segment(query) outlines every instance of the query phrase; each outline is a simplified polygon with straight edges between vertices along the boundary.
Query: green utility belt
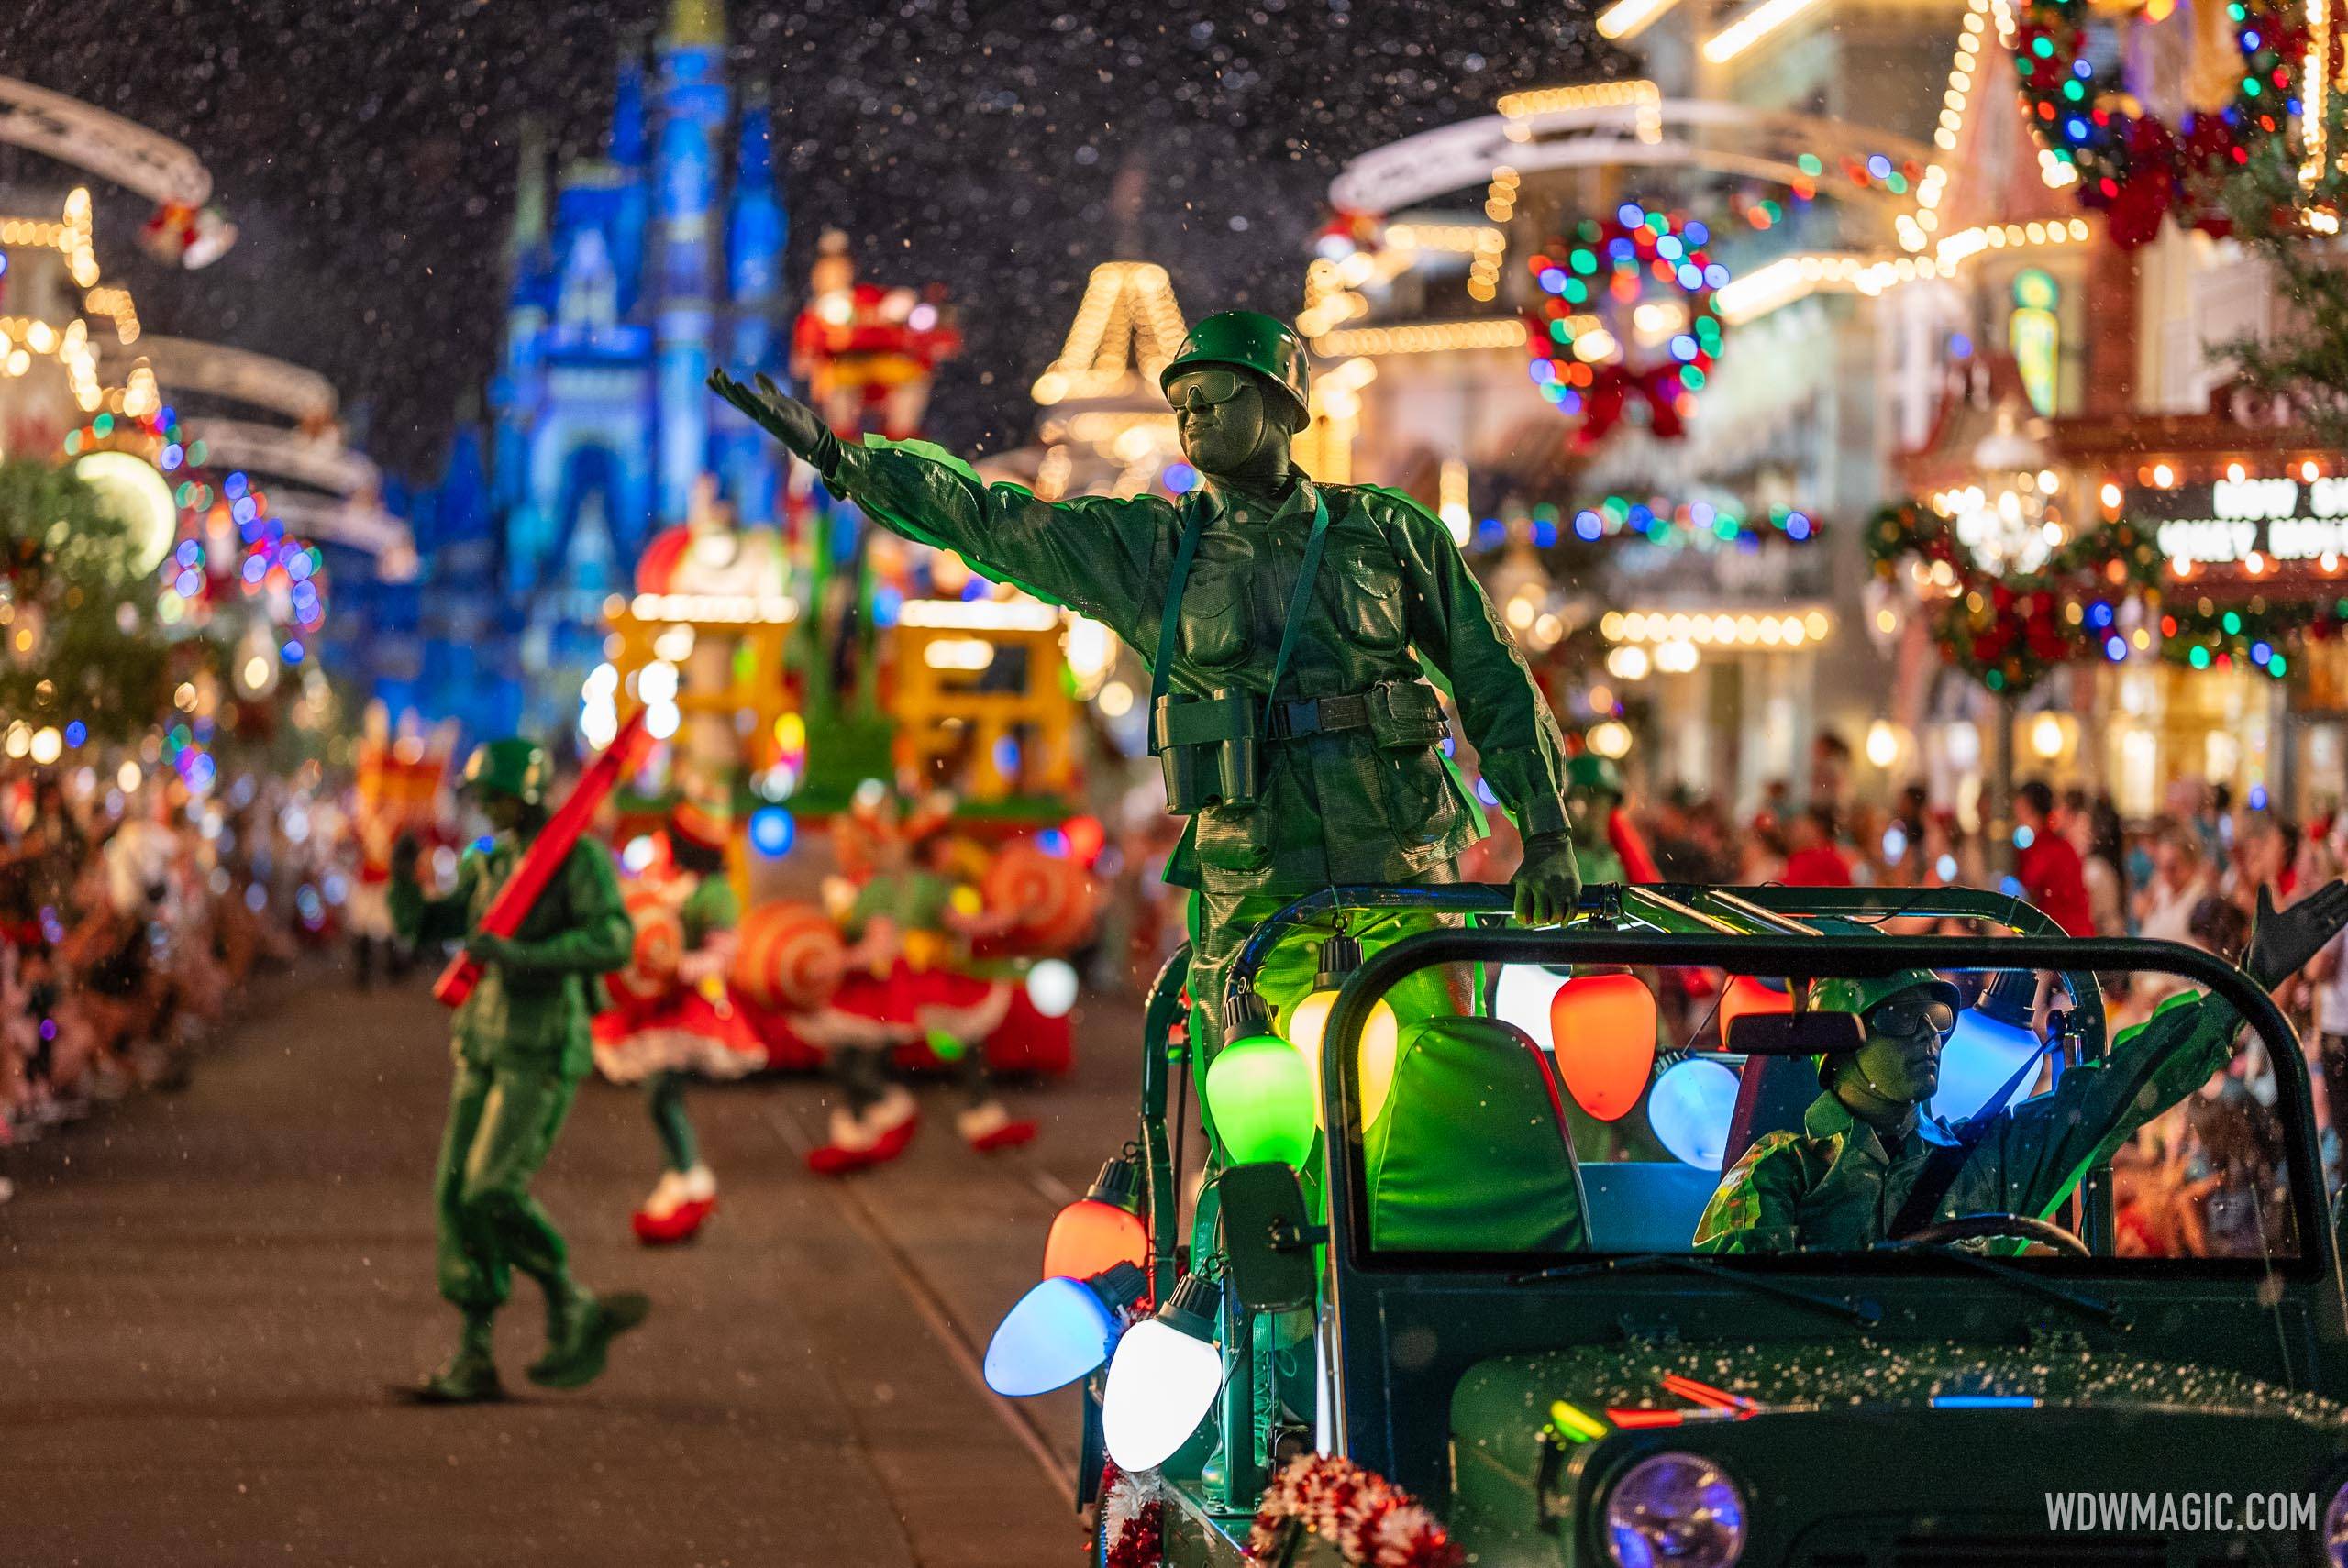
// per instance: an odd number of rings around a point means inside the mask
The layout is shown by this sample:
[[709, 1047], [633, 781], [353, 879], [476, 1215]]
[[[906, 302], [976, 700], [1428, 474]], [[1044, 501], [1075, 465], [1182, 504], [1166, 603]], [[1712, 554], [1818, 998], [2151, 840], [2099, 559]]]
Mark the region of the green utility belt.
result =
[[1251, 690], [1223, 688], [1196, 698], [1169, 694], [1156, 700], [1151, 717], [1150, 747], [1161, 759], [1170, 812], [1189, 815], [1212, 805], [1251, 806], [1261, 797], [1263, 742], [1304, 739], [1326, 734], [1367, 729], [1380, 749], [1416, 751], [1438, 745], [1448, 733], [1440, 696], [1424, 681], [1393, 681], [1357, 693], [1268, 704]]

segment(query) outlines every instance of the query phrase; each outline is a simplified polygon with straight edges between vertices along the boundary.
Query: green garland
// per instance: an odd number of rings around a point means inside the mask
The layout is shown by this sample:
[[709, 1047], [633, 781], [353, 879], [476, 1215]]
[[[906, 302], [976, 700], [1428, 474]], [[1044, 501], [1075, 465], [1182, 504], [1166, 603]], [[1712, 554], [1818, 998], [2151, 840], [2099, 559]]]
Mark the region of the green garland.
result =
[[1887, 505], [1875, 513], [1866, 533], [1866, 548], [1877, 576], [1890, 581], [1905, 560], [1947, 567], [1948, 594], [1926, 601], [1923, 611], [1942, 657], [1996, 692], [2017, 694], [2028, 690], [2054, 668], [2102, 652], [2116, 613], [2115, 601], [2157, 587], [2162, 559], [2154, 538], [2132, 523], [2116, 521], [2082, 530], [2057, 547], [2039, 569], [2028, 574], [1999, 575], [1982, 569], [1956, 536], [1951, 522], [1913, 499]]

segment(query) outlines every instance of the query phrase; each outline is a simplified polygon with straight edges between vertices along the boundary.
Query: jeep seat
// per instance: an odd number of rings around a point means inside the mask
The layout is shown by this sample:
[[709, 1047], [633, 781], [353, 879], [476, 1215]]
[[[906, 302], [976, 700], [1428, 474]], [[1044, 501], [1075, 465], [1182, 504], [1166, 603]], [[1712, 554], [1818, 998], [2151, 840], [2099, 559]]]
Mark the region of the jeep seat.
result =
[[1497, 1019], [1446, 1016], [1405, 1030], [1385, 1111], [1368, 1131], [1365, 1146], [1373, 1246], [1397, 1250], [1510, 1253], [1584, 1251], [1589, 1242], [1583, 1188], [1566, 1130], [1561, 1090], [1546, 1056], [1522, 1030]]

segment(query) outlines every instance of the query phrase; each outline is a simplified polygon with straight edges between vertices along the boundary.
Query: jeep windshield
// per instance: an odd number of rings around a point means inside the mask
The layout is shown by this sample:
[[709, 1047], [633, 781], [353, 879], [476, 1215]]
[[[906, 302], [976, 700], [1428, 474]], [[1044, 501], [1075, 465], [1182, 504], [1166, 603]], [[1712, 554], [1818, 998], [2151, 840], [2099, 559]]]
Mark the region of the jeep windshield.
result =
[[1471, 1013], [1406, 1026], [1390, 1065], [1339, 1037], [1354, 1010], [1342, 1004], [1324, 1048], [1343, 1214], [1364, 1265], [1504, 1269], [1520, 1275], [1592, 1257], [1684, 1255], [1742, 1268], [1833, 1254], [1839, 1268], [1911, 1268], [1949, 1248], [2033, 1270], [2301, 1270], [2323, 1200], [2307, 1069], [2296, 1037], [2245, 976], [2201, 953], [2148, 942], [1893, 933], [1855, 922], [1821, 920], [1769, 933], [1606, 932], [1436, 933], [1363, 971], [1365, 991], [1426, 960], [1452, 963]]

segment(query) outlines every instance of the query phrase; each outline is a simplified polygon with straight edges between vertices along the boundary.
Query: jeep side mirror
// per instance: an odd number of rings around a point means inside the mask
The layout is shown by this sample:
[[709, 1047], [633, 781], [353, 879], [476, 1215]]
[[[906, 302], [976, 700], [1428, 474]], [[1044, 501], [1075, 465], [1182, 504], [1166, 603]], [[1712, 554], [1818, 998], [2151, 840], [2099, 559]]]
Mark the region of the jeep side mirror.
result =
[[1251, 1311], [1272, 1312], [1311, 1306], [1317, 1293], [1313, 1247], [1326, 1237], [1326, 1227], [1312, 1226], [1301, 1182], [1294, 1169], [1277, 1161], [1230, 1166], [1218, 1177], [1224, 1244], [1229, 1263], [1228, 1284], [1239, 1302]]
[[1745, 1014], [1733, 1020], [1723, 1049], [1729, 1054], [1754, 1056], [1818, 1056], [1857, 1051], [1865, 1043], [1865, 1031], [1858, 1015], [1846, 1011], [1805, 1011], [1801, 1012]]

